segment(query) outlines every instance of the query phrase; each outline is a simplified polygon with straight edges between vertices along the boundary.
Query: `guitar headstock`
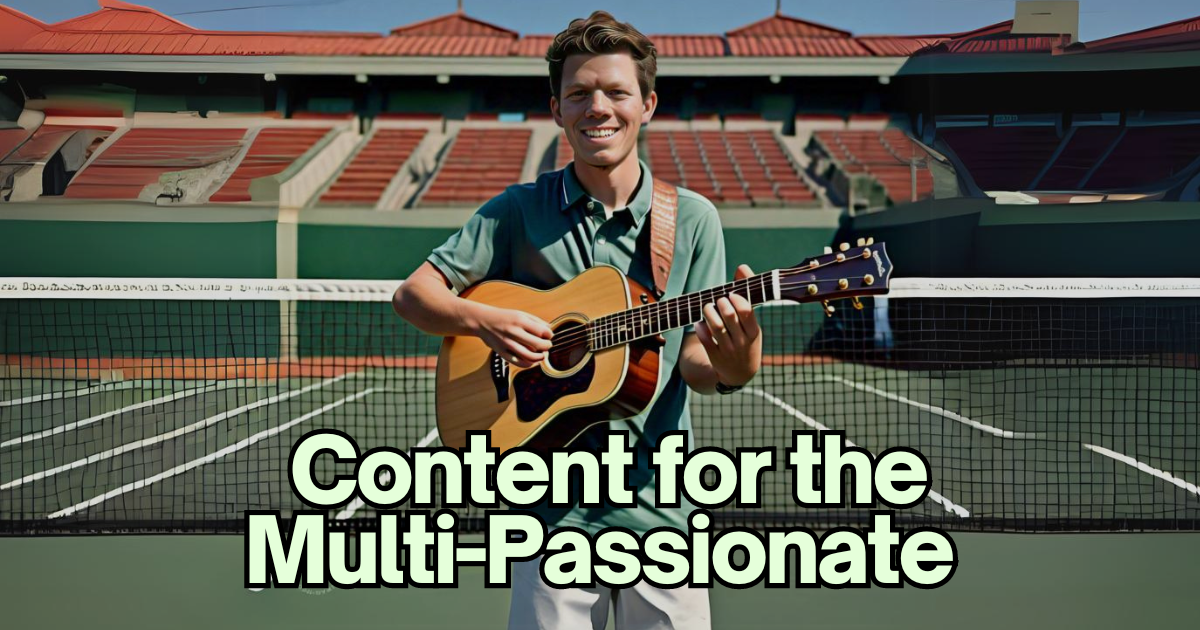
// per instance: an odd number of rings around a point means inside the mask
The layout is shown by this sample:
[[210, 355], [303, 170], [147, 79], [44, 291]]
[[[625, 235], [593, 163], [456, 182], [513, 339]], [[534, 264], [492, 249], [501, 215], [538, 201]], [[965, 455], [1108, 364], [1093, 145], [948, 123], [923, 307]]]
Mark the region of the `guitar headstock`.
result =
[[780, 298], [799, 302], [824, 302], [827, 313], [833, 313], [833, 307], [827, 304], [832, 300], [852, 298], [857, 309], [862, 307], [856, 298], [863, 296], [886, 294], [889, 290], [890, 278], [893, 268], [883, 243], [876, 243], [871, 239], [859, 239], [855, 247], [843, 242], [836, 251], [828, 247], [822, 255], [810, 258], [793, 267], [780, 270]]

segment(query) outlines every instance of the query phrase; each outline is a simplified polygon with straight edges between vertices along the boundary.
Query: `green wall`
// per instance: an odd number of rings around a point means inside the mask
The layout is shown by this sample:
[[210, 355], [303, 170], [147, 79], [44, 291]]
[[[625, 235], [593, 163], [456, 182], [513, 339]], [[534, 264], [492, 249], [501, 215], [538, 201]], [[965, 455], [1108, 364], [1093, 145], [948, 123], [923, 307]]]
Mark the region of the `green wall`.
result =
[[171, 223], [7, 220], [0, 223], [0, 276], [167, 277], [224, 277], [233, 278], [276, 277], [276, 224], [272, 222], [226, 223]]
[[302, 278], [381, 279], [398, 279], [406, 277], [421, 264], [432, 249], [446, 240], [456, 230], [449, 228], [410, 228], [318, 225], [300, 225], [298, 231], [298, 276]]
[[854, 218], [838, 236], [844, 241], [867, 235], [885, 243], [899, 277], [1200, 277], [1200, 257], [1195, 255], [1195, 237], [1200, 235], [1200, 203], [1172, 202], [1129, 202], [1100, 204], [998, 205], [989, 199], [949, 199], [912, 204]]
[[[313, 225], [300, 225], [298, 237], [299, 262], [297, 276], [304, 278], [393, 279], [406, 277], [425, 260], [429, 252], [455, 231], [450, 228], [401, 228]], [[824, 228], [725, 229], [728, 274], [731, 279], [737, 264], [749, 264], [756, 272], [794, 265], [830, 244], [836, 228]]]

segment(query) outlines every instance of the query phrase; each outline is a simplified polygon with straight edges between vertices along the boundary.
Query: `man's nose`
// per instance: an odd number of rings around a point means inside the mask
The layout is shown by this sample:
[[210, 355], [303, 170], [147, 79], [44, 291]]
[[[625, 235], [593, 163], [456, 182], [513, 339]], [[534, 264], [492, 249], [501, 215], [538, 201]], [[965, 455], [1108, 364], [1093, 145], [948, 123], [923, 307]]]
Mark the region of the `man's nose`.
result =
[[602, 91], [598, 90], [592, 94], [589, 103], [587, 113], [588, 117], [605, 117], [611, 112], [611, 103], [606, 94]]

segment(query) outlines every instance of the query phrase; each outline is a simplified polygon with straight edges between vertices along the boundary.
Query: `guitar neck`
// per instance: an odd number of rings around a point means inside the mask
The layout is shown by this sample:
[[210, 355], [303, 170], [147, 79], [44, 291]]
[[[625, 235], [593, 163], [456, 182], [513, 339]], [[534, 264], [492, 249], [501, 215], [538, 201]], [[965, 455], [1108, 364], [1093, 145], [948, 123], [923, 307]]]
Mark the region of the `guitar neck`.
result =
[[589, 347], [595, 351], [658, 335], [668, 331], [697, 323], [703, 319], [703, 306], [736, 293], [747, 299], [753, 307], [780, 299], [779, 288], [779, 271], [775, 270], [722, 285], [600, 317], [588, 324]]

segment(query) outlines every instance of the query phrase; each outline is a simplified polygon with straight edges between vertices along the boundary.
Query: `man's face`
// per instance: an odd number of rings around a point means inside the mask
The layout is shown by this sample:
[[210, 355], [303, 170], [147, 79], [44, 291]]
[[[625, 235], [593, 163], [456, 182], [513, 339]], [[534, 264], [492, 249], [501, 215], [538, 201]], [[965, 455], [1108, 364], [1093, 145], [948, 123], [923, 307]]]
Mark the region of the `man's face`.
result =
[[636, 152], [637, 139], [641, 125], [649, 122], [656, 104], [656, 94], [642, 95], [638, 82], [636, 64], [630, 55], [623, 53], [600, 55], [573, 54], [565, 60], [559, 99], [551, 98], [551, 108], [557, 122], [565, 130], [567, 138], [575, 153], [575, 160], [597, 167], [605, 167], [619, 164]]

